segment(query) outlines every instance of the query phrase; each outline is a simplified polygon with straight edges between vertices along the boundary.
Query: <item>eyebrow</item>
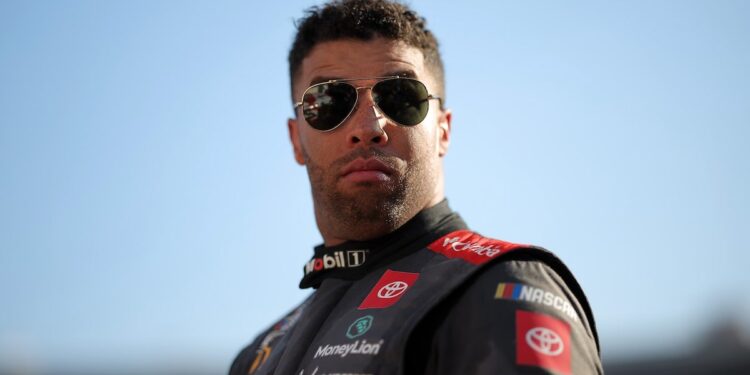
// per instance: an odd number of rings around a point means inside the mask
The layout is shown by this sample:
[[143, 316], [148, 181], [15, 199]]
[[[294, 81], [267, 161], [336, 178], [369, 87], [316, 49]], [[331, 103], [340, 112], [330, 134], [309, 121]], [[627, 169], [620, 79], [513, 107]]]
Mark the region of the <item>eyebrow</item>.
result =
[[[356, 79], [367, 79], [371, 77], [362, 77], [344, 78], [337, 76], [317, 76], [310, 80], [309, 86], [311, 86], [316, 84], [333, 80]], [[389, 71], [377, 77], [391, 77], [395, 76], [407, 78], [416, 78], [417, 76], [413, 70], [408, 69], [404, 70]]]

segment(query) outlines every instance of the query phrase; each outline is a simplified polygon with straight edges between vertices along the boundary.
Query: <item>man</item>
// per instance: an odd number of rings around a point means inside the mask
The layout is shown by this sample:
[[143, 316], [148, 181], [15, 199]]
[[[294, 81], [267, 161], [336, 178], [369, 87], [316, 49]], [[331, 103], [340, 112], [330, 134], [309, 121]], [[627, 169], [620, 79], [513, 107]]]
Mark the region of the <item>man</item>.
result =
[[594, 319], [584, 294], [569, 271], [557, 258], [542, 249], [490, 239], [468, 230], [461, 218], [450, 210], [444, 196], [442, 159], [449, 147], [452, 113], [444, 107], [443, 69], [435, 37], [425, 27], [425, 21], [403, 5], [386, 1], [342, 0], [311, 9], [301, 23], [289, 57], [295, 118], [288, 120], [288, 130], [296, 162], [307, 167], [314, 202], [315, 218], [325, 244], [316, 247], [314, 256], [305, 266], [301, 287], [315, 289], [309, 298], [256, 338], [234, 361], [230, 374], [602, 374]]

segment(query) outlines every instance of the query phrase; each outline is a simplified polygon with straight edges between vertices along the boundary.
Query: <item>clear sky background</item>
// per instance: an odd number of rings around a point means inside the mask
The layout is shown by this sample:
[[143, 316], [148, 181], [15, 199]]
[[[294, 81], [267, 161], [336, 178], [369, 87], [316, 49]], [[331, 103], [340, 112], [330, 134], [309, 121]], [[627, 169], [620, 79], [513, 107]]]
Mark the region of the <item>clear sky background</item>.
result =
[[[144, 1], [0, 1], [0, 365], [63, 368], [184, 366], [223, 373], [236, 352], [262, 329], [309, 293], [296, 288], [305, 262], [321, 240], [314, 223], [306, 172], [293, 161], [284, 122], [292, 114], [286, 58], [294, 31], [293, 21], [314, 1], [221, 2]], [[717, 320], [734, 317], [750, 327], [750, 243], [750, 150], [750, 1], [637, 1], [615, 2], [510, 1], [414, 1], [440, 39], [447, 72], [447, 103], [454, 111], [452, 146], [445, 160], [448, 199], [474, 229], [491, 237], [546, 246], [566, 261], [584, 287], [596, 313], [605, 359], [688, 350]]]

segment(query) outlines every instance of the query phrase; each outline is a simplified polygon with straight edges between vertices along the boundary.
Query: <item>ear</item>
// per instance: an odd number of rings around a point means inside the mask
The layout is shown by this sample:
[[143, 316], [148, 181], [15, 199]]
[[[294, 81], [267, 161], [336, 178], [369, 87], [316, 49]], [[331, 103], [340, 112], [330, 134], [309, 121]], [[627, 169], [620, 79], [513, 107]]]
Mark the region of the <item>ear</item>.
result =
[[296, 119], [289, 118], [287, 121], [289, 136], [293, 149], [294, 157], [297, 163], [301, 165], [305, 164], [304, 154], [302, 150], [301, 141], [299, 135], [299, 131], [297, 121]]
[[444, 110], [442, 110], [438, 120], [438, 136], [439, 156], [442, 157], [447, 153], [450, 142], [451, 125], [452, 117], [452, 112], [449, 108]]

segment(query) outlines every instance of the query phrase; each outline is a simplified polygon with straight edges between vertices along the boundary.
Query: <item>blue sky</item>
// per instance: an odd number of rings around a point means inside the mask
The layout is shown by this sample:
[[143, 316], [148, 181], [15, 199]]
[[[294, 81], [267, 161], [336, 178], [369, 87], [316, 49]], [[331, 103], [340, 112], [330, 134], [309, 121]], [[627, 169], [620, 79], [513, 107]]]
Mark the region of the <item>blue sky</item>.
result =
[[[192, 365], [222, 373], [240, 346], [308, 293], [296, 287], [313, 245], [319, 243], [305, 170], [293, 162], [284, 123], [291, 114], [286, 57], [294, 31], [293, 22], [312, 1], [246, 2], [195, 2], [5, 1], [0, 4], [0, 292], [0, 365], [25, 364], [41, 368]], [[469, 2], [412, 0], [439, 38], [447, 72], [447, 103], [454, 111], [452, 146], [446, 158], [447, 197], [473, 228], [488, 236], [549, 247], [568, 263], [586, 290], [597, 317], [605, 358], [686, 350], [719, 318], [750, 316], [749, 228], [750, 52], [750, 4], [743, 1], [517, 2], [499, 1]]]

